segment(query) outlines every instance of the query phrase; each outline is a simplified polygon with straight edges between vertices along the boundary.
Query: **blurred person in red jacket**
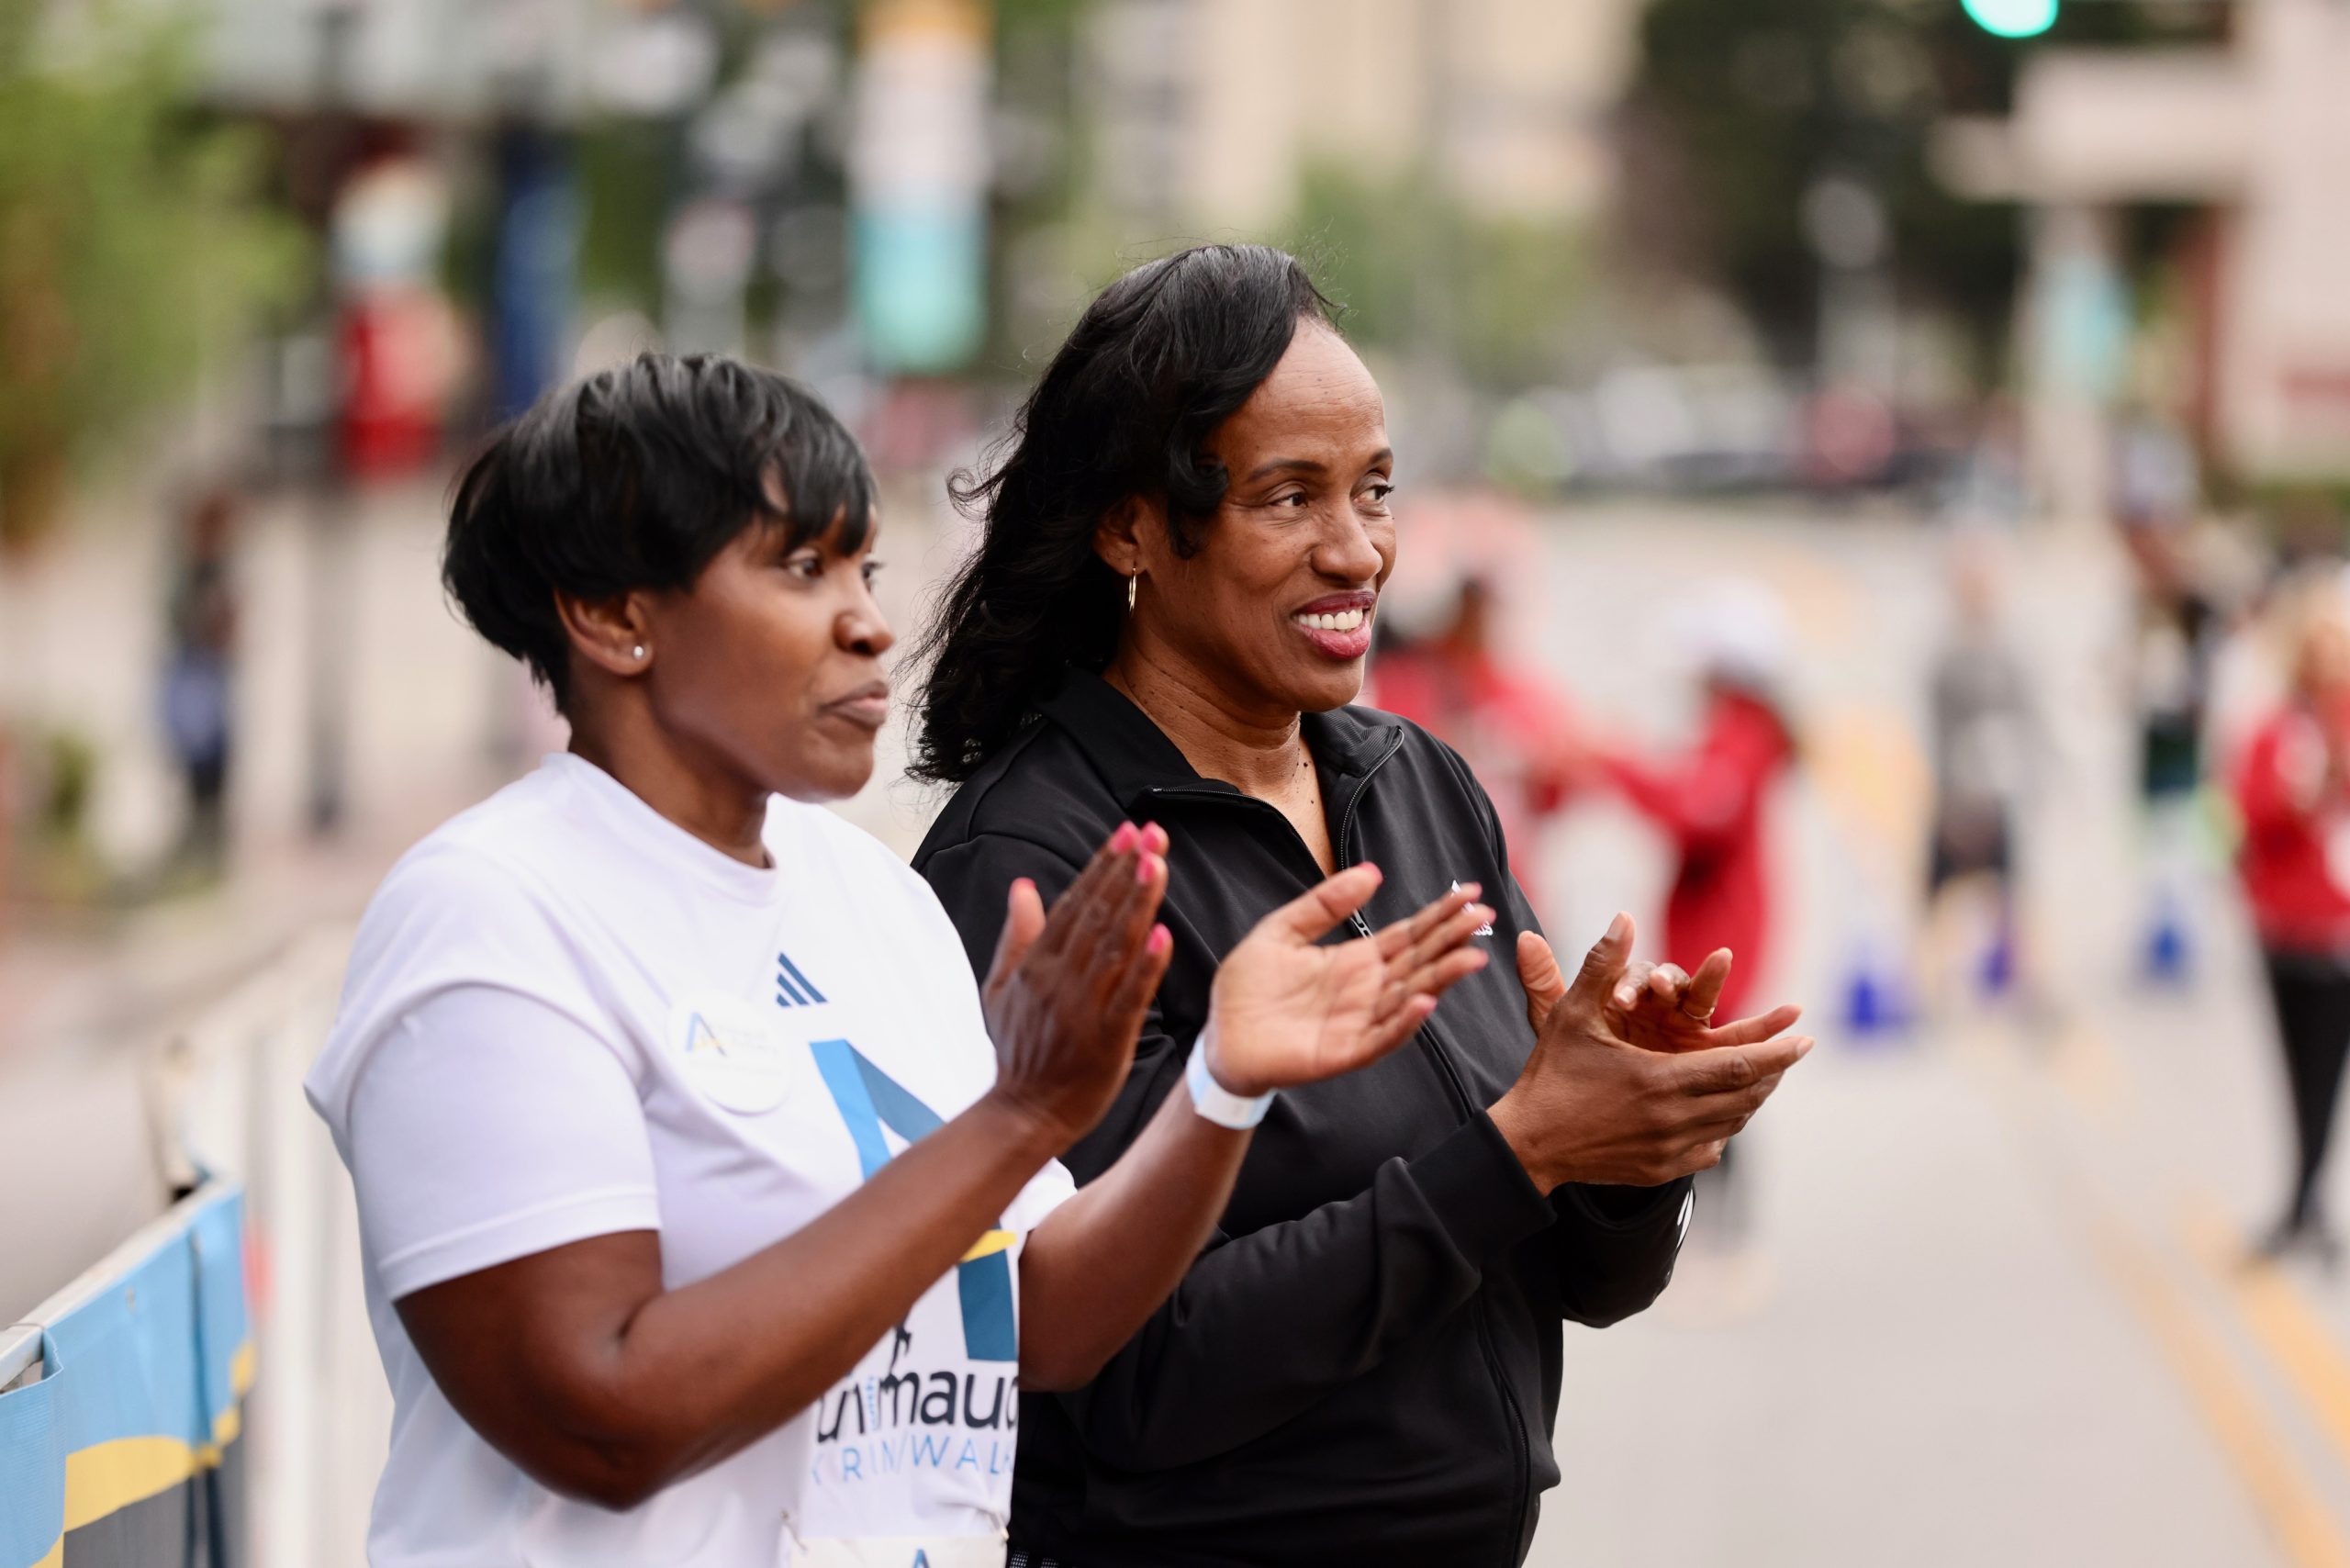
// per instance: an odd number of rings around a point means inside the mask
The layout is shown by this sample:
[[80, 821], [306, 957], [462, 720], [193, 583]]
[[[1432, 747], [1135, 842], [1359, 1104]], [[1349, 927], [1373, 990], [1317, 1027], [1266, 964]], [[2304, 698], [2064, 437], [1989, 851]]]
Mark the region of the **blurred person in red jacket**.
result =
[[1562, 693], [1498, 650], [1496, 592], [1485, 578], [1472, 576], [1461, 580], [1446, 623], [1431, 634], [1383, 647], [1372, 665], [1370, 703], [1421, 725], [1460, 753], [1492, 801], [1516, 879], [1538, 903], [1540, 827], [1560, 809], [1587, 772], [1586, 751], [1572, 708]]
[[[1783, 610], [1770, 595], [1754, 585], [1729, 583], [1705, 594], [1684, 626], [1702, 687], [1703, 707], [1695, 742], [1678, 754], [1645, 756], [1626, 746], [1600, 745], [1594, 753], [1600, 774], [1667, 836], [1675, 857], [1663, 917], [1664, 950], [1678, 963], [1713, 970], [1727, 964], [1726, 948], [1738, 959], [1719, 986], [1712, 1012], [1737, 1017], [1769, 964], [1774, 890], [1767, 812], [1774, 786], [1797, 756], [1794, 734], [1782, 705], [1788, 638]], [[1718, 1190], [1709, 1207], [1719, 1218], [1721, 1238], [1735, 1244], [1743, 1237], [1745, 1215], [1738, 1188], [1729, 1182], [1732, 1151], [1729, 1148], [1709, 1180]]]
[[1695, 741], [1680, 754], [1645, 757], [1627, 746], [1603, 746], [1596, 753], [1601, 774], [1669, 837], [1677, 859], [1664, 913], [1665, 949], [1678, 960], [1698, 959], [1727, 946], [1738, 960], [1716, 1004], [1734, 1011], [1750, 995], [1768, 959], [1772, 886], [1766, 811], [1773, 786], [1793, 763], [1796, 748], [1778, 695], [1784, 681], [1786, 637], [1783, 614], [1767, 594], [1729, 584], [1709, 597], [1705, 613], [1692, 616], [1688, 626], [1705, 700]]
[[2263, 955], [2283, 1051], [2296, 1132], [2297, 1161], [2286, 1212], [2259, 1247], [2269, 1257], [2303, 1249], [2333, 1262], [2340, 1243], [2324, 1222], [2318, 1193], [2350, 1039], [2350, 600], [2337, 566], [2306, 578], [2278, 597], [2278, 622], [2286, 636], [2290, 687], [2283, 700], [2251, 734], [2232, 770], [2232, 792], [2243, 822], [2239, 868]]

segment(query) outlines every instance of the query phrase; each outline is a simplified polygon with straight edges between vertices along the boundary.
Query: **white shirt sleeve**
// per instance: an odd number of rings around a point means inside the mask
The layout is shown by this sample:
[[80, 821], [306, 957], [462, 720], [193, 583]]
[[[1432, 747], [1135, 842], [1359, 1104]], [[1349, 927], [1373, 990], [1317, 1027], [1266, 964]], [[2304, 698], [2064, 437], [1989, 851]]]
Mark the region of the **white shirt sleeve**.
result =
[[1067, 1169], [1058, 1159], [1049, 1160], [1027, 1183], [1006, 1212], [1004, 1227], [1024, 1236], [1038, 1227], [1050, 1214], [1076, 1193], [1075, 1182]]
[[598, 1235], [660, 1228], [656, 1185], [641, 1100], [628, 1068], [598, 1036], [552, 1005], [516, 991], [477, 983], [437, 991], [400, 1015], [371, 1051], [350, 1094], [348, 1146], [364, 1244], [389, 1299], [495, 1265]]

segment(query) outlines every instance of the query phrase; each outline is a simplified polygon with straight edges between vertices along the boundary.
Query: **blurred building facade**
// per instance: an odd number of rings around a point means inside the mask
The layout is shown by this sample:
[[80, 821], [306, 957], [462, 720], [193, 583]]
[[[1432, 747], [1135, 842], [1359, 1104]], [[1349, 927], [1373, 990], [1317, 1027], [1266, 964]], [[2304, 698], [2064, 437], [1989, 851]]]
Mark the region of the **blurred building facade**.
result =
[[1604, 124], [1632, 69], [1636, 0], [1101, 0], [1088, 26], [1088, 100], [1099, 138], [1091, 185], [1103, 207], [1131, 222], [1169, 224], [1198, 231], [1261, 233], [1294, 212], [1305, 171], [1317, 162], [1341, 163], [1372, 180], [1423, 173], [1481, 214], [1578, 218], [1597, 211], [1608, 193], [1614, 167]]
[[2127, 50], [2044, 50], [2027, 61], [2009, 118], [1951, 127], [1942, 161], [1951, 183], [1976, 196], [2029, 204], [2031, 268], [2020, 303], [2022, 360], [2039, 411], [2036, 442], [2045, 483], [2084, 516], [2108, 487], [2104, 442], [2091, 438], [2120, 392], [2126, 319], [2101, 330], [2096, 317], [2116, 298], [2116, 218], [2130, 208], [2163, 205], [2200, 210], [2183, 248], [2188, 352], [2180, 411], [2204, 450], [2229, 470], [2255, 481], [2338, 481], [2350, 472], [2350, 292], [2341, 287], [2342, 258], [2350, 252], [2350, 203], [2343, 198], [2350, 151], [2350, 10], [2329, 0], [2261, 0], [2239, 6], [2227, 48]]

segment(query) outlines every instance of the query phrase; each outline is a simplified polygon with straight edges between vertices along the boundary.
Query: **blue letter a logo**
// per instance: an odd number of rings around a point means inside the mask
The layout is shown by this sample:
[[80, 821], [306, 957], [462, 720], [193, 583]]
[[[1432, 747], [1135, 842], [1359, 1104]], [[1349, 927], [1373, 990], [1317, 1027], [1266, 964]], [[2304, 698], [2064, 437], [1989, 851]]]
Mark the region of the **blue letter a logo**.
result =
[[[811, 1048], [820, 1072], [838, 1107], [857, 1150], [864, 1177], [868, 1180], [892, 1158], [883, 1135], [885, 1126], [911, 1144], [943, 1126], [942, 1118], [842, 1038], [811, 1043]], [[1000, 1229], [989, 1232], [957, 1266], [967, 1354], [976, 1361], [1017, 1361], [1017, 1340], [1009, 1260], [1013, 1234]]]

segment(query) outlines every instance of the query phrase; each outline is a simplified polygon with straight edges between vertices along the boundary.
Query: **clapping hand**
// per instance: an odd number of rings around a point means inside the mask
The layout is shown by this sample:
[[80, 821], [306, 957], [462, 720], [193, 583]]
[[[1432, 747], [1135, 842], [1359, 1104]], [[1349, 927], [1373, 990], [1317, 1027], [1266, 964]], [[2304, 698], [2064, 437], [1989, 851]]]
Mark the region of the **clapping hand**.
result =
[[1493, 918], [1474, 884], [1459, 887], [1374, 934], [1328, 946], [1319, 940], [1360, 908], [1381, 883], [1377, 868], [1360, 864], [1339, 872], [1261, 921], [1225, 958], [1214, 981], [1209, 1019], [1203, 1036], [1211, 1073], [1225, 1090], [1245, 1095], [1325, 1079], [1363, 1065], [1404, 1043], [1431, 1013], [1443, 991], [1487, 963], [1487, 951], [1470, 944], [1476, 931]]
[[[1675, 964], [1628, 960], [1602, 1007], [1601, 1015], [1609, 1032], [1626, 1043], [1649, 1050], [1673, 1053], [1757, 1043], [1781, 1034], [1801, 1017], [1801, 1007], [1788, 1004], [1717, 1027], [1713, 1023], [1718, 1002], [1731, 971], [1733, 957], [1729, 948], [1711, 952], [1693, 976]], [[1518, 936], [1517, 960], [1531, 1025], [1539, 1036], [1551, 1009], [1568, 992], [1567, 983], [1546, 940], [1530, 930]]]
[[1140, 1028], [1171, 955], [1171, 938], [1155, 918], [1166, 889], [1168, 836], [1162, 828], [1122, 823], [1053, 907], [1048, 920], [1036, 885], [1022, 878], [1009, 890], [1007, 916], [982, 993], [985, 1016], [1000, 1058], [997, 1092], [1040, 1120], [1061, 1148], [1077, 1140], [1105, 1113], [1129, 1071]]
[[[1688, 1010], [1696, 983], [1647, 973], [1633, 984], [1628, 1005], [1619, 994], [1630, 978], [1631, 920], [1620, 913], [1585, 958], [1572, 983], [1562, 983], [1548, 946], [1538, 937], [1521, 937], [1519, 958], [1537, 1041], [1518, 1081], [1491, 1109], [1492, 1118], [1537, 1184], [1546, 1193], [1567, 1182], [1655, 1186], [1718, 1163], [1723, 1148], [1774, 1092], [1785, 1072], [1810, 1050], [1810, 1039], [1777, 1034], [1796, 1014], [1789, 1007], [1718, 1028]], [[1702, 1007], [1717, 995], [1728, 964], [1707, 961], [1707, 988], [1693, 999]]]

